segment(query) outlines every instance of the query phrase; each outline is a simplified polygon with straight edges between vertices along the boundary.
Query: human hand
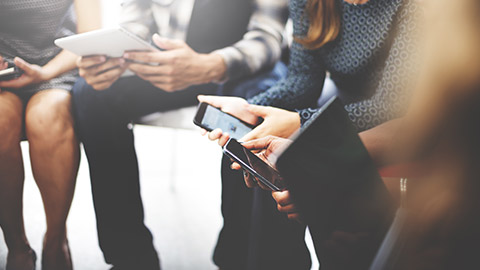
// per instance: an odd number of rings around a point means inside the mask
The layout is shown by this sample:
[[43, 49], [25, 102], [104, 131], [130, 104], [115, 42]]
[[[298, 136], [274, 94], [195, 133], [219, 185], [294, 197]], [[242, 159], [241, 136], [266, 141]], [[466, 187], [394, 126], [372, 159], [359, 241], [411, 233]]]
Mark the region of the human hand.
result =
[[5, 61], [4, 60], [2, 56], [0, 54], [0, 70], [2, 70], [8, 68], [8, 63]]
[[[0, 87], [11, 88], [17, 89], [33, 84], [48, 80], [52, 78], [48, 71], [44, 68], [40, 66], [35, 64], [31, 64], [22, 59], [18, 57], [14, 57], [14, 62], [17, 67], [25, 72], [19, 77], [15, 79], [0, 82]], [[4, 69], [9, 65], [2, 59], [0, 65]]]
[[79, 57], [76, 63], [79, 70], [79, 75], [84, 78], [86, 82], [96, 90], [103, 90], [109, 88], [114, 82], [118, 80], [125, 71], [127, 67], [123, 58], [108, 58], [102, 55]]
[[[0, 70], [2, 70], [8, 68], [8, 63], [4, 61], [3, 57], [0, 55]], [[0, 92], [2, 91], [0, 87]]]
[[[228, 113], [242, 120], [243, 121], [252, 125], [256, 125], [259, 120], [257, 116], [253, 114], [247, 109], [249, 105], [245, 99], [237, 97], [208, 96], [200, 95], [197, 97], [200, 102], [204, 102], [218, 108], [224, 112]], [[229, 138], [229, 133], [223, 133], [221, 129], [216, 129], [208, 133], [206, 130], [202, 130], [203, 135], [208, 134], [208, 138], [213, 141], [214, 140], [218, 140], [218, 144], [223, 147]]]
[[249, 141], [265, 137], [271, 135], [284, 138], [287, 138], [300, 128], [300, 117], [298, 113], [285, 110], [277, 108], [266, 106], [260, 106], [251, 104], [247, 106], [247, 110], [258, 118], [262, 118], [264, 119], [262, 123], [256, 127], [250, 132], [240, 139], [242, 141]]
[[277, 203], [277, 209], [281, 212], [287, 214], [288, 218], [292, 220], [295, 220], [300, 223], [303, 223], [303, 220], [294, 202], [291, 197], [290, 193], [287, 189], [283, 191], [276, 191], [272, 192], [272, 196]]
[[163, 90], [170, 92], [183, 89], [191, 85], [208, 83], [222, 79], [226, 71], [226, 65], [220, 55], [216, 54], [201, 54], [196, 52], [192, 49], [183, 41], [163, 38], [156, 34], [153, 37], [154, 43], [165, 51], [135, 52], [125, 52], [124, 58], [134, 61], [127, 64], [128, 68], [141, 78], [149, 82], [153, 85]]
[[[263, 138], [242, 143], [243, 146], [253, 152], [256, 152], [258, 157], [271, 166], [275, 168], [275, 165], [277, 157], [275, 153], [277, 153], [283, 149], [287, 148], [292, 142], [291, 140], [272, 136], [268, 136]], [[268, 187], [261, 185], [259, 181], [250, 174], [248, 173], [244, 173], [244, 179], [247, 187], [251, 188], [256, 186], [260, 186], [261, 188], [267, 190], [271, 190]], [[232, 163], [231, 168], [235, 170], [240, 170], [241, 166], [237, 163]]]

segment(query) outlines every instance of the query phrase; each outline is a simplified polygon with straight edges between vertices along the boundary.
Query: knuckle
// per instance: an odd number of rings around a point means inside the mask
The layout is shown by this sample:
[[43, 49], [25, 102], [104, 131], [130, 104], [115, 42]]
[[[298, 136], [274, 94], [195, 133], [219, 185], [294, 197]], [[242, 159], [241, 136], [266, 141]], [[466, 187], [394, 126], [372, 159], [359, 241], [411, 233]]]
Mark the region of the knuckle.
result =
[[170, 55], [167, 59], [167, 63], [172, 64], [172, 65], [175, 64], [177, 60], [177, 56], [174, 54]]
[[104, 80], [109, 80], [113, 77], [111, 73], [104, 73], [103, 75], [102, 73], [101, 80], [106, 81]]
[[285, 206], [287, 203], [287, 201], [285, 197], [279, 197], [277, 201], [278, 204], [282, 206]]
[[170, 76], [174, 75], [175, 71], [173, 67], [169, 67], [171, 68], [167, 68], [165, 72], [166, 75]]
[[87, 77], [86, 79], [85, 77], [85, 81], [88, 82], [86, 83], [93, 86], [94, 84], [94, 79], [93, 81], [91, 77]]

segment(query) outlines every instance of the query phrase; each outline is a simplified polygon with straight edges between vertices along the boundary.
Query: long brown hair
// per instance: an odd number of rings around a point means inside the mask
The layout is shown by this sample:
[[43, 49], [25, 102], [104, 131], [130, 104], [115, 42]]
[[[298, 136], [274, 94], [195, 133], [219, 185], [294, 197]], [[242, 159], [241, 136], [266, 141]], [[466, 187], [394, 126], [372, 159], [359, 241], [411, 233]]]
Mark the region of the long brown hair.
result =
[[335, 0], [308, 0], [306, 8], [306, 12], [310, 23], [306, 37], [295, 37], [295, 40], [309, 49], [316, 49], [335, 39], [339, 34], [341, 22], [340, 21], [340, 14]]

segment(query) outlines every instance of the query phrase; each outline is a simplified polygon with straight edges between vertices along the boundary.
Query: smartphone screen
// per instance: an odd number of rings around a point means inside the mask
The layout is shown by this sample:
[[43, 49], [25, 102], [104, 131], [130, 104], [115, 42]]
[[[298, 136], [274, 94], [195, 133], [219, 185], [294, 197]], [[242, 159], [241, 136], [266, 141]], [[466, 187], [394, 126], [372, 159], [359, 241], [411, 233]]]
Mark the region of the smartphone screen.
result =
[[197, 115], [195, 116], [194, 123], [210, 131], [219, 128], [224, 132], [228, 132], [231, 138], [240, 139], [245, 135], [252, 130], [252, 127], [237, 118], [222, 111], [217, 108], [212, 106], [205, 103], [201, 103], [197, 111]]
[[249, 150], [244, 147], [234, 139], [230, 139], [224, 147], [224, 153], [231, 158], [240, 164], [242, 168], [246, 170], [255, 176], [257, 180], [263, 182], [261, 183], [273, 190], [278, 191], [284, 190], [286, 186], [279, 172], [262, 160], [255, 154]]
[[23, 74], [23, 71], [17, 67], [12, 64], [9, 63], [9, 67], [0, 71], [0, 81], [5, 81], [15, 79], [19, 77]]

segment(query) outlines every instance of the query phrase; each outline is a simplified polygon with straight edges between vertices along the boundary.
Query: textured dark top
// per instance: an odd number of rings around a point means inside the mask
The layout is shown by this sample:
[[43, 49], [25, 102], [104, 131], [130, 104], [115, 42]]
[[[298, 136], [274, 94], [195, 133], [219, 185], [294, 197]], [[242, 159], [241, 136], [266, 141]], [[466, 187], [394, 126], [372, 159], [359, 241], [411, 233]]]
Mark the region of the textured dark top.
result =
[[[73, 0], [0, 0], [0, 55], [7, 59], [12, 59], [17, 55], [28, 62], [42, 66], [47, 63], [62, 50], [55, 46], [53, 42], [56, 38], [62, 37], [74, 34], [76, 30], [74, 17]], [[52, 88], [70, 90], [76, 78], [74, 70], [64, 74], [50, 81], [26, 87], [23, 91], [34, 92]]]
[[[398, 0], [371, 0], [365, 4], [356, 6], [347, 3], [342, 0], [337, 0], [343, 16], [340, 34], [336, 40], [316, 50], [309, 50], [294, 41], [291, 48], [289, 72], [286, 78], [267, 91], [256, 96], [248, 101], [252, 103], [279, 107], [291, 110], [298, 109], [303, 122], [309, 119], [316, 110], [304, 108], [316, 107], [316, 102], [321, 92], [327, 71], [339, 90], [339, 96], [344, 103], [350, 118], [359, 131], [373, 127], [394, 117], [400, 106], [407, 75], [413, 68], [409, 61], [413, 47], [411, 31], [415, 26], [413, 15], [417, 7], [413, 2]], [[307, 0], [292, 0], [289, 5], [291, 18], [293, 22], [295, 36], [304, 36], [308, 30], [308, 17], [305, 13], [305, 7]]]

